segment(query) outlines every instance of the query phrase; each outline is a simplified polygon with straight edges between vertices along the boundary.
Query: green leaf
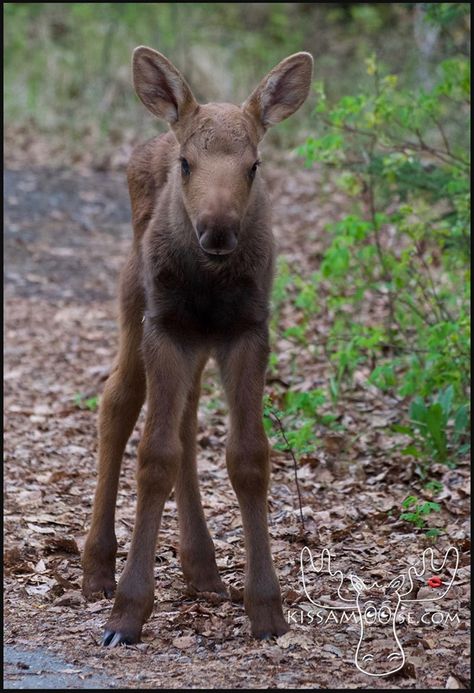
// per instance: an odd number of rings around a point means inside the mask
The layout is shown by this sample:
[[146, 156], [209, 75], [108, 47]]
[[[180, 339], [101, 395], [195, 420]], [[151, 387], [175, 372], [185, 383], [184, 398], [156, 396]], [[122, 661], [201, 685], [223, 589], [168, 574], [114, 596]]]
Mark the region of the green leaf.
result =
[[419, 512], [422, 514], [428, 514], [432, 512], [438, 512], [442, 509], [441, 508], [440, 504], [435, 502], [427, 501], [422, 504], [419, 508]]
[[418, 520], [419, 516], [415, 513], [403, 513], [400, 515], [400, 519], [405, 520], [411, 522]]
[[447, 452], [446, 445], [446, 435], [444, 429], [446, 422], [441, 404], [437, 402], [431, 405], [428, 409], [426, 417], [426, 425], [435, 446], [437, 454], [441, 462], [445, 461]]
[[443, 531], [437, 528], [431, 528], [426, 531], [426, 537], [436, 537], [441, 535]]
[[454, 427], [455, 433], [459, 435], [465, 432], [467, 429], [469, 421], [468, 406], [465, 404], [459, 407], [456, 413], [455, 418]]
[[417, 513], [403, 513], [400, 515], [400, 519], [405, 520], [414, 524], [418, 527], [423, 527], [425, 523], [424, 519], [420, 517], [421, 516]]
[[330, 376], [329, 381], [330, 392], [333, 399], [335, 401], [338, 399], [340, 390], [339, 385], [336, 379], [332, 376]]
[[445, 390], [441, 391], [438, 397], [438, 401], [441, 405], [446, 422], [448, 418], [451, 411], [452, 403], [454, 395], [454, 389], [452, 385], [449, 385]]
[[431, 480], [425, 484], [425, 488], [434, 492], [432, 493], [439, 493], [443, 488], [443, 484], [437, 480]]
[[98, 396], [94, 396], [90, 398], [89, 398], [85, 401], [85, 405], [89, 410], [94, 411], [98, 408], [98, 405], [99, 401]]
[[427, 409], [424, 400], [418, 396], [411, 402], [410, 409], [410, 417], [413, 422], [419, 424], [426, 425], [427, 413]]
[[412, 429], [408, 426], [401, 425], [397, 424], [392, 424], [391, 429], [394, 432], [398, 433], [407, 434], [407, 435], [412, 433]]
[[414, 457], [417, 459], [421, 458], [423, 456], [423, 452], [413, 445], [409, 445], [401, 450], [401, 454]]
[[95, 411], [97, 408], [99, 403], [99, 399], [97, 395], [86, 399], [83, 398], [85, 397], [78, 392], [74, 397], [73, 401], [76, 406], [81, 409], [87, 408], [91, 411]]
[[285, 337], [293, 338], [300, 342], [305, 343], [306, 339], [305, 334], [306, 334], [306, 330], [305, 326], [293, 326], [286, 329], [284, 333], [283, 333]]

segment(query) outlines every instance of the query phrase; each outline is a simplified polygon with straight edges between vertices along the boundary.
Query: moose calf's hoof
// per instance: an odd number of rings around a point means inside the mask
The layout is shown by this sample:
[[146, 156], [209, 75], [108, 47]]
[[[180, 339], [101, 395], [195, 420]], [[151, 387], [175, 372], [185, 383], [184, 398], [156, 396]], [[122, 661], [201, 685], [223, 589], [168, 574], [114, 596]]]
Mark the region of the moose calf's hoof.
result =
[[83, 581], [82, 588], [82, 592], [85, 598], [89, 601], [95, 601], [105, 598], [110, 599], [114, 596], [116, 589], [116, 583], [114, 577], [105, 577], [102, 575], [91, 575], [89, 576], [85, 575]]
[[108, 647], [115, 647], [119, 645], [129, 645], [134, 644], [140, 641], [139, 637], [136, 639], [126, 634], [119, 631], [109, 630], [105, 630], [103, 636], [102, 641], [102, 645]]
[[277, 597], [273, 600], [273, 604], [261, 604], [258, 608], [246, 609], [250, 619], [252, 635], [259, 639], [267, 639], [280, 636], [287, 632], [290, 628], [288, 623], [284, 618], [279, 593]]
[[191, 594], [216, 594], [223, 598], [228, 598], [228, 593], [227, 588], [223, 582], [218, 578], [214, 580], [196, 581], [187, 581], [187, 585], [188, 589]]
[[277, 619], [274, 619], [272, 623], [265, 626], [260, 626], [252, 627], [252, 635], [256, 638], [262, 640], [268, 640], [275, 637], [279, 637], [284, 634], [290, 630], [288, 623], [281, 617]]

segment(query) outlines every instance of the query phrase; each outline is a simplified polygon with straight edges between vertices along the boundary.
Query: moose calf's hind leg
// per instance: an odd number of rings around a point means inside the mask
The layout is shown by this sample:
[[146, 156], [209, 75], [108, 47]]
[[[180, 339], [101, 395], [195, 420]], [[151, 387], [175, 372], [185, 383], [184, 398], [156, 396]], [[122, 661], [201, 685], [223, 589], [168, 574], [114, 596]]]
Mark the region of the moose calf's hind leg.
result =
[[181, 439], [183, 447], [182, 460], [176, 484], [175, 493], [178, 508], [180, 541], [180, 558], [184, 576], [189, 587], [198, 592], [211, 592], [226, 593], [226, 588], [219, 575], [216, 563], [214, 546], [207, 527], [200, 496], [196, 462], [197, 413], [200, 391], [200, 381], [203, 364], [200, 364], [196, 374], [194, 384], [188, 398], [181, 425]]
[[100, 407], [99, 428], [99, 456], [97, 488], [95, 494], [91, 527], [87, 537], [82, 560], [84, 574], [82, 589], [87, 599], [112, 597], [115, 591], [115, 561], [117, 546], [114, 528], [115, 509], [121, 463], [125, 446], [136, 422], [145, 397], [145, 378], [143, 366], [139, 356], [138, 347], [132, 339], [132, 343], [127, 342], [129, 348], [123, 348], [119, 358], [119, 364], [106, 383]]

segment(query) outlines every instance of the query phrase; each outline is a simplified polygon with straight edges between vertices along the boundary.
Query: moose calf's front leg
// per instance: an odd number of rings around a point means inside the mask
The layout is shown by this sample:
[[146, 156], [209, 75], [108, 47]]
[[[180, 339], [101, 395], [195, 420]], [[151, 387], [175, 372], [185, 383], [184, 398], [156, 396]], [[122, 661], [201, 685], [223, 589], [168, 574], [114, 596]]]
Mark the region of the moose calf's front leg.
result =
[[144, 433], [138, 453], [137, 488], [137, 506], [136, 519], [128, 558], [117, 588], [117, 593], [111, 616], [106, 625], [103, 641], [105, 645], [114, 646], [120, 643], [135, 643], [139, 641], [143, 624], [151, 614], [154, 598], [154, 563], [157, 537], [164, 505], [173, 488], [181, 461], [182, 449], [179, 432], [179, 428], [186, 397], [188, 364], [182, 352], [162, 340], [160, 346], [147, 355], [145, 350], [147, 368], [148, 410]]
[[244, 593], [245, 608], [251, 622], [252, 635], [262, 639], [281, 635], [290, 629], [283, 616], [280, 590], [271, 555], [267, 515], [267, 499], [269, 476], [269, 445], [263, 426], [262, 402], [268, 350], [266, 334], [243, 339], [236, 345], [218, 355], [224, 384], [230, 408], [230, 432], [227, 447], [227, 463], [230, 479], [237, 496], [242, 516], [246, 551], [246, 573]]
[[130, 549], [125, 568], [118, 585], [116, 597], [111, 616], [106, 625], [104, 636], [104, 644], [114, 646], [122, 642], [129, 644], [139, 642], [143, 624], [152, 612], [154, 597], [154, 565], [156, 540], [164, 505], [172, 490], [178, 467], [181, 453], [179, 441], [156, 436], [148, 428], [139, 449], [137, 479], [138, 495], [136, 520]]
[[246, 575], [244, 593], [245, 608], [251, 622], [252, 634], [261, 639], [284, 634], [289, 628], [283, 616], [280, 590], [271, 555], [267, 522], [268, 456], [268, 444], [263, 430], [259, 433], [255, 428], [252, 433], [248, 430], [243, 440], [241, 436], [232, 436], [227, 449], [227, 462], [230, 478], [237, 495], [242, 515], [246, 548]]

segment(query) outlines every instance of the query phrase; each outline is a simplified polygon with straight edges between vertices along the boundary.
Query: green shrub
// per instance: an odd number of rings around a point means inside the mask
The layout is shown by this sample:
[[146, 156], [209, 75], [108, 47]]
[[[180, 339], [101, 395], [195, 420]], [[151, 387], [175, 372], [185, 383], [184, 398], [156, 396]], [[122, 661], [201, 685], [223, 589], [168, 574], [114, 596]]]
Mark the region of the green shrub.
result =
[[[468, 451], [470, 360], [470, 166], [469, 147], [470, 76], [468, 59], [461, 55], [439, 62], [432, 87], [405, 88], [397, 75], [387, 74], [373, 55], [366, 62], [367, 73], [372, 79], [372, 90], [345, 96], [331, 105], [321, 82], [316, 84], [315, 132], [298, 150], [308, 167], [321, 167], [353, 201], [351, 213], [327, 226], [330, 240], [317, 271], [308, 278], [290, 273], [287, 266], [277, 281], [273, 303], [281, 310], [283, 289], [289, 291], [295, 315], [294, 324], [281, 335], [308, 349], [317, 349], [311, 340], [322, 320], [331, 325], [323, 348], [333, 370], [328, 379], [328, 393], [335, 402], [351, 384], [355, 370], [368, 373], [367, 383], [399, 400], [399, 421], [394, 430], [411, 436], [411, 443], [403, 451], [419, 459], [424, 477], [432, 461], [452, 465]], [[312, 417], [314, 433], [318, 413], [310, 415], [299, 392], [297, 400], [285, 399], [287, 421], [293, 422], [295, 401], [303, 418]], [[458, 5], [456, 14], [447, 8], [429, 14], [431, 21], [450, 22], [465, 14], [467, 5]], [[301, 437], [307, 429], [306, 421], [299, 428]]]

